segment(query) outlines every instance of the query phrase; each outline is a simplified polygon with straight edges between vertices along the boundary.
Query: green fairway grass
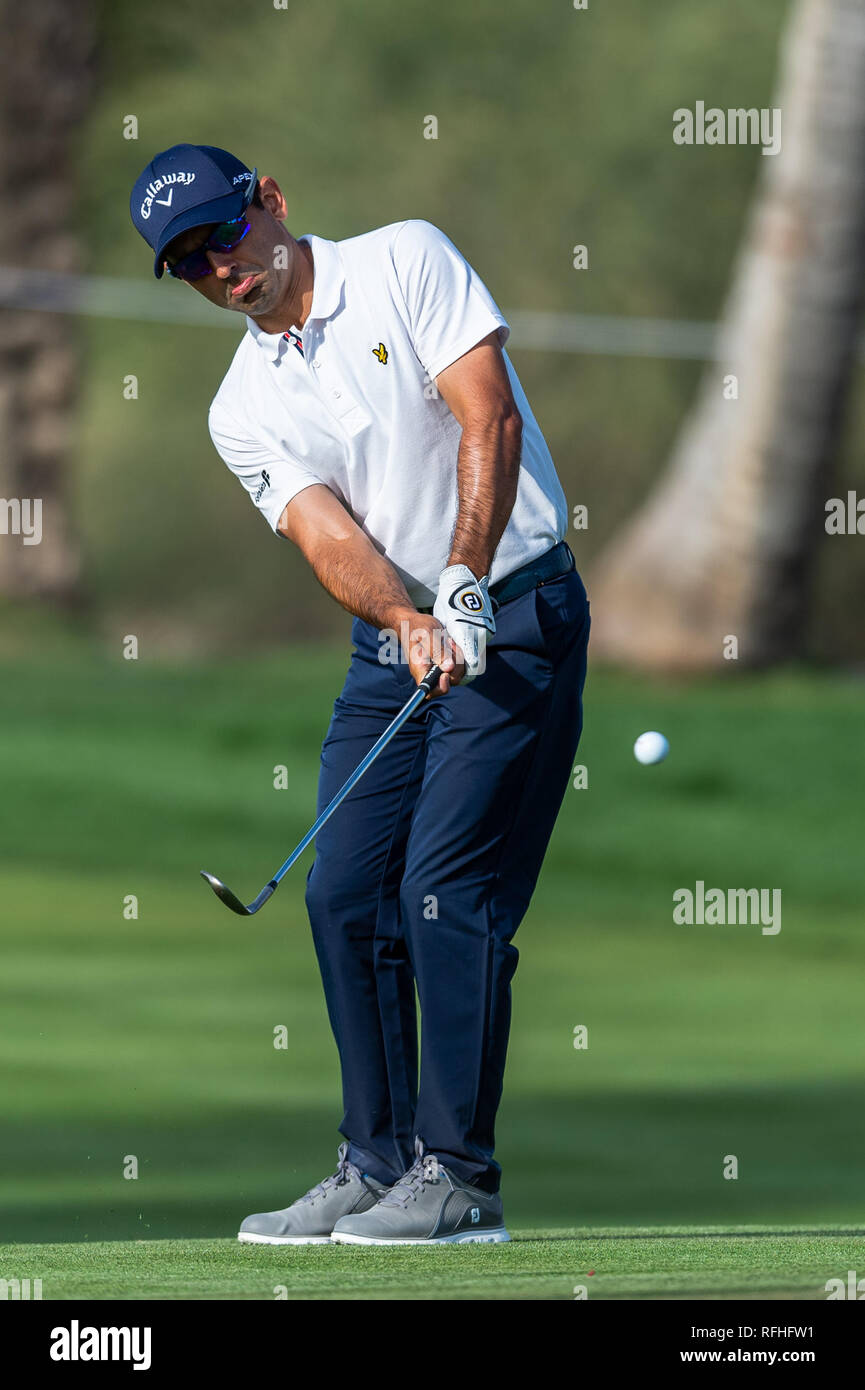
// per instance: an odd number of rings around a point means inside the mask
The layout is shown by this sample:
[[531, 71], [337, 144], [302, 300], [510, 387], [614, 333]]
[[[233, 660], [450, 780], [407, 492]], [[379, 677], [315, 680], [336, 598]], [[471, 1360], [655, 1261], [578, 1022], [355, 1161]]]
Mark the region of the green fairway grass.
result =
[[460, 1299], [570, 1300], [577, 1299], [825, 1299], [827, 1279], [846, 1276], [848, 1268], [863, 1267], [865, 1229], [785, 1232], [758, 1229], [692, 1231], [674, 1228], [649, 1230], [526, 1231], [506, 1245], [378, 1249], [338, 1246], [262, 1247], [221, 1240], [103, 1242], [0, 1247], [2, 1268], [24, 1272], [16, 1277], [42, 1278], [42, 1299]]
[[[190, 1250], [232, 1286], [258, 1266], [290, 1270], [296, 1293], [311, 1270], [330, 1288], [331, 1272], [405, 1268], [348, 1250], [272, 1257], [226, 1245], [247, 1213], [283, 1206], [333, 1169], [341, 1115], [339, 1075], [302, 899], [310, 850], [258, 918], [246, 922], [224, 910], [197, 875], [205, 867], [251, 897], [312, 821], [319, 747], [347, 660], [347, 646], [218, 665], [160, 666], [83, 650], [0, 664], [2, 1034], [0, 1231], [7, 1242], [94, 1242], [109, 1262], [133, 1251], [138, 1280], [148, 1277], [141, 1250], [175, 1261], [180, 1285], [191, 1287]], [[580, 761], [588, 768], [588, 789], [569, 789], [536, 897], [520, 932], [509, 1070], [498, 1130], [506, 1219], [514, 1231], [753, 1226], [818, 1233], [830, 1225], [858, 1231], [865, 1218], [861, 982], [865, 953], [861, 911], [862, 684], [852, 679], [791, 673], [672, 686], [592, 673]], [[511, 1250], [446, 1253], [450, 1268], [513, 1270], [521, 1286], [563, 1297], [589, 1258], [601, 1268], [611, 1237], [595, 1246], [515, 1243]], [[754, 926], [677, 926], [672, 921], [672, 892], [701, 878], [709, 885], [782, 888], [783, 924], [775, 937]], [[678, 1244], [629, 1245], [635, 1259], [603, 1266], [614, 1297], [646, 1275], [653, 1289], [673, 1288], [693, 1250], [695, 1288], [726, 1287], [721, 1240]], [[823, 1270], [819, 1246], [805, 1234], [780, 1247], [804, 1261], [789, 1286], [803, 1295]], [[673, 750], [665, 765], [642, 769], [632, 757], [632, 740], [646, 727], [664, 730]], [[783, 1269], [765, 1240], [736, 1247], [754, 1252], [767, 1288]], [[62, 1256], [73, 1286], [80, 1243]], [[574, 1050], [575, 1026], [588, 1027], [588, 1049]], [[287, 790], [273, 789], [274, 767], [287, 767]], [[138, 897], [138, 920], [123, 918], [127, 895]], [[723, 1178], [728, 1155], [738, 1159], [738, 1179]], [[158, 1245], [101, 1246], [142, 1238]]]

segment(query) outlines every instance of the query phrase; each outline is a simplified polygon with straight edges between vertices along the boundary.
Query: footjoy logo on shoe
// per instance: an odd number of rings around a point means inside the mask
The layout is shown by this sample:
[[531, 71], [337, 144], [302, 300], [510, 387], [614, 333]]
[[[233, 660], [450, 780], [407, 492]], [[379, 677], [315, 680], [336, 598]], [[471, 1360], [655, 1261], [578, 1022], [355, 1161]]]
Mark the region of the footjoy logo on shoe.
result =
[[134, 1370], [149, 1370], [151, 1365], [151, 1347], [152, 1329], [148, 1327], [81, 1327], [77, 1319], [73, 1319], [68, 1327], [54, 1327], [51, 1332], [50, 1358], [57, 1361], [132, 1361]]
[[480, 1220], [480, 1211], [478, 1207], [473, 1207], [470, 1214], [472, 1224], [478, 1224]]

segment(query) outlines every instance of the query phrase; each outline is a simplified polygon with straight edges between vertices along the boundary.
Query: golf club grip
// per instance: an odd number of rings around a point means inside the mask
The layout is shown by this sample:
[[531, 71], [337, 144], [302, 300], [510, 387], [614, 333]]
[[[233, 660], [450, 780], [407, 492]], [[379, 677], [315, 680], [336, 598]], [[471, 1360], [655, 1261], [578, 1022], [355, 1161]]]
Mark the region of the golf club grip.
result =
[[419, 684], [418, 688], [425, 690], [427, 694], [431, 694], [436, 687], [443, 673], [440, 667], [434, 665]]

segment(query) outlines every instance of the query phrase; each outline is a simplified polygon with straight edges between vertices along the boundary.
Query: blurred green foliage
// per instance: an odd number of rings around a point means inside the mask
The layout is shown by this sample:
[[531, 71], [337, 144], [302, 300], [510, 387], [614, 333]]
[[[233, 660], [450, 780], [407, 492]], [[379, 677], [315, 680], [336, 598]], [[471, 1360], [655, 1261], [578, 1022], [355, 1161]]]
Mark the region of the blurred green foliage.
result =
[[[80, 149], [80, 217], [91, 270], [141, 278], [156, 298], [194, 293], [182, 285], [151, 280], [149, 254], [128, 220], [128, 194], [136, 175], [157, 150], [180, 141], [222, 144], [278, 178], [288, 195], [290, 230], [339, 239], [406, 217], [425, 217], [443, 228], [475, 266], [505, 311], [534, 309], [711, 320], [718, 315], [760, 159], [756, 148], [685, 149], [672, 144], [672, 111], [701, 97], [721, 105], [769, 105], [788, 0], [732, 0], [724, 6], [680, 0], [649, 7], [637, 0], [576, 11], [568, 4], [446, 0], [433, 7], [396, 0], [248, 6], [214, 0], [205, 9], [158, 0], [145, 12], [132, 0], [101, 7], [101, 81]], [[343, 621], [291, 548], [273, 537], [211, 447], [205, 413], [238, 340], [233, 331], [91, 319], [83, 324], [85, 356], [76, 503], [86, 554], [86, 577], [104, 631], [133, 630], [174, 651], [340, 630]], [[589, 505], [590, 529], [574, 536], [583, 566], [644, 495], [664, 463], [698, 379], [699, 364], [522, 351], [513, 345], [513, 359], [560, 469], [569, 502]], [[848, 612], [865, 567], [853, 537], [825, 543], [814, 651], [865, 654], [865, 639]], [[854, 415], [842, 464], [845, 482], [865, 474]], [[122, 377], [139, 376], [140, 400], [122, 399]], [[589, 246], [589, 270], [572, 269], [572, 247]], [[423, 139], [424, 117], [438, 116], [438, 140]], [[123, 139], [123, 119], [137, 116], [139, 139]]]

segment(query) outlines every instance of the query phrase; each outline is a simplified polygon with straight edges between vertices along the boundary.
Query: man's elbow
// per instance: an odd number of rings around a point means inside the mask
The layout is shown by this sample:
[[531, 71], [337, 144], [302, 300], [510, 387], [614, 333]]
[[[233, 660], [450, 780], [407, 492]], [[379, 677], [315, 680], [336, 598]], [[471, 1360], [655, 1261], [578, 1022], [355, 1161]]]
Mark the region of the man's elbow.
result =
[[504, 407], [498, 418], [497, 425], [499, 432], [501, 456], [507, 461], [514, 476], [518, 473], [521, 459], [523, 428], [523, 421], [516, 405]]
[[501, 401], [472, 413], [466, 421], [462, 432], [488, 439], [497, 434], [502, 442], [518, 452], [522, 441], [523, 421], [515, 402]]
[[523, 419], [514, 403], [506, 411], [502, 421], [505, 432], [515, 446], [518, 456], [521, 447], [523, 430]]

